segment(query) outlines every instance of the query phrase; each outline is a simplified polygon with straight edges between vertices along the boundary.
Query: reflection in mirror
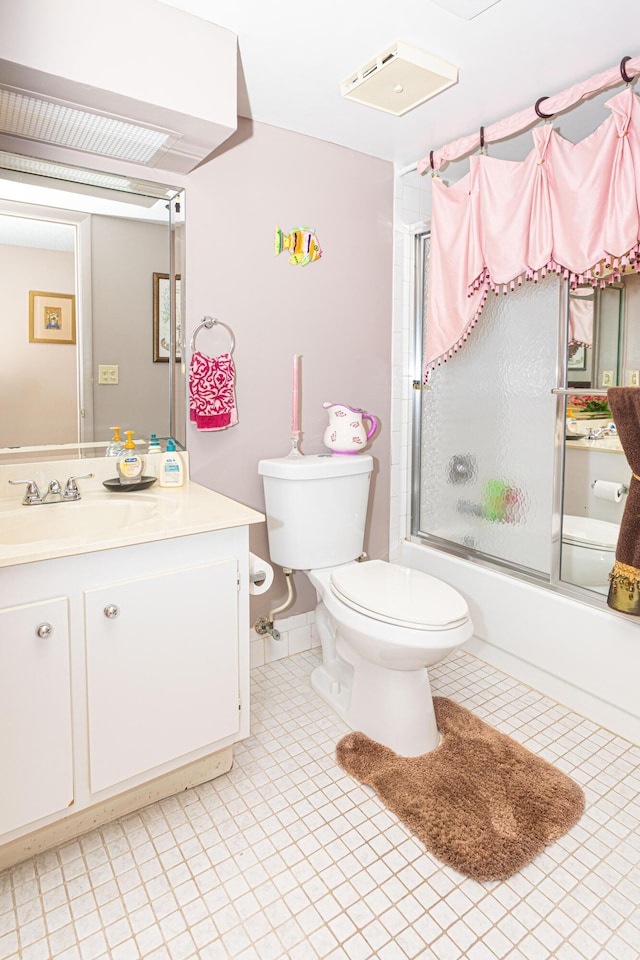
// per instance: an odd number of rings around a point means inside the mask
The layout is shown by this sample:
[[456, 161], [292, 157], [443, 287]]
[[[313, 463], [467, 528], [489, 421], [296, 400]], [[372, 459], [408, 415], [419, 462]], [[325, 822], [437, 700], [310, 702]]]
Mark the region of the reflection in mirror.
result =
[[622, 281], [596, 288], [588, 286], [578, 288], [569, 294], [568, 320], [567, 387], [576, 389], [576, 394], [568, 393], [562, 525], [561, 580], [606, 596], [615, 557], [615, 550], [631, 472], [616, 433], [606, 395], [607, 387], [631, 383], [640, 362], [640, 337], [637, 331], [640, 308], [640, 278], [633, 272], [626, 275]]
[[569, 322], [567, 368], [567, 382], [569, 387], [584, 388], [606, 388], [610, 386], [620, 385], [622, 348], [623, 344], [622, 326], [624, 286], [621, 282], [600, 288], [589, 286], [579, 287], [569, 293]]
[[[0, 153], [0, 258], [3, 279], [1, 320], [3, 349], [0, 355], [0, 448], [68, 443], [107, 443], [113, 425], [134, 430], [137, 438], [173, 435], [184, 444], [184, 364], [159, 362], [154, 352], [154, 275], [182, 275], [183, 206], [178, 188], [36, 161], [39, 173], [30, 172], [30, 159]], [[176, 297], [169, 297], [170, 315], [166, 318], [172, 358], [183, 355], [176, 343]], [[71, 307], [76, 313], [76, 328], [71, 332]], [[184, 285], [177, 283], [178, 297]], [[2, 164], [21, 168], [7, 170]]]

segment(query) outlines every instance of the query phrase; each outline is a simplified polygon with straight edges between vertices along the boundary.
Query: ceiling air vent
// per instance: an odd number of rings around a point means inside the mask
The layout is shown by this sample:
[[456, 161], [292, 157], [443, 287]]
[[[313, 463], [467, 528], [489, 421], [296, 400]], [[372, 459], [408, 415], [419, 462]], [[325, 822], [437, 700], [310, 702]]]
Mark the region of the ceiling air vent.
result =
[[427, 100], [457, 83], [459, 67], [433, 55], [402, 42], [398, 41], [341, 83], [341, 91], [344, 97], [397, 116], [401, 116]]

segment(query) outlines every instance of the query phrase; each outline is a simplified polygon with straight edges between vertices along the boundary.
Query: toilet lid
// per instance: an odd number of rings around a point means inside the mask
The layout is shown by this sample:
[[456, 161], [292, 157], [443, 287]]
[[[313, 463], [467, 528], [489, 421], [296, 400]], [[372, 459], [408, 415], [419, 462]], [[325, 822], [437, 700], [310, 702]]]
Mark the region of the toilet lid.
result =
[[607, 550], [615, 550], [619, 533], [619, 525], [607, 521], [597, 520], [586, 517], [579, 517], [568, 515], [563, 518], [562, 537], [564, 542], [594, 549]]
[[409, 627], [427, 629], [445, 629], [452, 628], [466, 621], [469, 616], [467, 604], [461, 595], [447, 584], [423, 572], [380, 560], [349, 564], [335, 569], [331, 575], [331, 583], [334, 593], [349, 606], [376, 619]]

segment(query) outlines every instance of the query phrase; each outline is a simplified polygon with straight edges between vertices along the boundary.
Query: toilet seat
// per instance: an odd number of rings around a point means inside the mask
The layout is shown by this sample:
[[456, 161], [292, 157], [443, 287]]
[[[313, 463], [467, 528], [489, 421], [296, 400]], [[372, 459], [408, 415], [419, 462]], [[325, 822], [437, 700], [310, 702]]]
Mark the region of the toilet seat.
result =
[[619, 526], [608, 521], [596, 520], [589, 518], [568, 515], [564, 517], [562, 531], [562, 539], [564, 543], [579, 546], [585, 549], [615, 551], [619, 534]]
[[443, 630], [456, 628], [469, 619], [468, 607], [463, 597], [447, 584], [421, 571], [380, 560], [374, 560], [369, 562], [348, 564], [332, 570], [330, 580], [332, 592], [341, 602], [361, 614], [396, 626], [424, 630]]

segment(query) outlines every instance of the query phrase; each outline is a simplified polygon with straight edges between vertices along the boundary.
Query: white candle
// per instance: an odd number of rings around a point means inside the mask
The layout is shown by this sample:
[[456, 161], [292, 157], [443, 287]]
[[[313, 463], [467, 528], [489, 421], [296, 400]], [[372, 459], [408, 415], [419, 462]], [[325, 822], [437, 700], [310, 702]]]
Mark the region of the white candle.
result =
[[293, 360], [293, 379], [292, 402], [292, 433], [297, 433], [299, 429], [298, 423], [299, 407], [299, 395], [298, 391], [299, 385], [299, 355], [295, 354]]

